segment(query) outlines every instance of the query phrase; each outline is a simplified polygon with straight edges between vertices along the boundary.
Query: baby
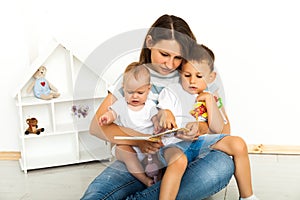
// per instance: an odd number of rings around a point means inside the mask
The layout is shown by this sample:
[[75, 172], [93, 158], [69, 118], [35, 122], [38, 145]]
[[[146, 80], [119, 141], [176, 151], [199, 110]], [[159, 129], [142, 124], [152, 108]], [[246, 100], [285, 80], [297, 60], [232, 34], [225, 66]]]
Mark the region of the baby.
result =
[[[156, 114], [158, 111], [155, 103], [151, 100], [147, 99], [151, 87], [150, 80], [150, 73], [147, 67], [138, 63], [134, 62], [127, 67], [123, 75], [123, 87], [124, 97], [117, 100], [110, 108], [110, 109], [99, 118], [99, 124], [101, 126], [115, 122], [119, 125], [133, 129], [146, 134], [152, 134], [158, 132], [159, 126]], [[154, 182], [154, 180], [146, 175], [143, 167], [140, 161], [144, 158], [144, 156], [138, 147], [133, 147], [129, 145], [115, 145], [113, 150], [117, 159], [124, 162], [129, 172], [133, 174], [136, 178], [148, 186], [151, 186]]]

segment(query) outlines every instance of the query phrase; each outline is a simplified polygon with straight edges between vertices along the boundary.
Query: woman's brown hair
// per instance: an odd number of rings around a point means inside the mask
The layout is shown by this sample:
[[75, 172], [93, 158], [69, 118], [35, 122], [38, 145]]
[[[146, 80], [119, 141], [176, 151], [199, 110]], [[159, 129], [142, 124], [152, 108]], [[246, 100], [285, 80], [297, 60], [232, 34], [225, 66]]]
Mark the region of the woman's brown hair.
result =
[[151, 63], [151, 53], [150, 49], [147, 48], [146, 41], [147, 36], [150, 35], [152, 39], [152, 43], [154, 44], [162, 40], [175, 40], [180, 44], [181, 48], [182, 57], [185, 57], [189, 52], [190, 46], [194, 41], [195, 43], [196, 39], [189, 26], [183, 19], [173, 15], [169, 15], [165, 14], [158, 18], [151, 27], [148, 32], [145, 38], [144, 42], [143, 47], [140, 54], [140, 63], [146, 64], [147, 63]]

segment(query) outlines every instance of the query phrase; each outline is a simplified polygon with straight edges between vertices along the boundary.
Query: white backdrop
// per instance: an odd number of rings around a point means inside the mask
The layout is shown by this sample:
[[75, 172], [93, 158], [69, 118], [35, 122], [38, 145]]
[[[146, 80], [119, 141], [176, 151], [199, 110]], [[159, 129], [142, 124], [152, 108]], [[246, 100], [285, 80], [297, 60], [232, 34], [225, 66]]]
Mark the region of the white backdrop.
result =
[[298, 128], [298, 122], [300, 111], [300, 105], [298, 101], [300, 94], [296, 87], [300, 85], [299, 71], [300, 63], [298, 56], [300, 44], [300, 33], [298, 20], [300, 16], [296, 0], [259, 1], [217, 0], [213, 1], [193, 0], [155, 0], [149, 1], [129, 0], [95, 1], [87, 0], [83, 1], [69, 0], [32, 0], [22, 1], [15, 0], [0, 4], [0, 18], [2, 27], [0, 43], [1, 59], [0, 87], [2, 91], [1, 98], [3, 112], [1, 116], [2, 131], [0, 133], [0, 151], [8, 151], [19, 150], [17, 136], [19, 130], [18, 125], [17, 111], [13, 99], [14, 92], [18, 86], [18, 81], [28, 68], [28, 64], [36, 57], [53, 37], [64, 40], [83, 58], [105, 41], [118, 34], [140, 28], [147, 28], [162, 14], [173, 14], [181, 17], [188, 22], [199, 42], [205, 44], [215, 52], [216, 58], [216, 65], [221, 75], [225, 89], [227, 102], [227, 112], [230, 118], [233, 135], [240, 135], [250, 144], [267, 144], [298, 145], [297, 137], [300, 132]]

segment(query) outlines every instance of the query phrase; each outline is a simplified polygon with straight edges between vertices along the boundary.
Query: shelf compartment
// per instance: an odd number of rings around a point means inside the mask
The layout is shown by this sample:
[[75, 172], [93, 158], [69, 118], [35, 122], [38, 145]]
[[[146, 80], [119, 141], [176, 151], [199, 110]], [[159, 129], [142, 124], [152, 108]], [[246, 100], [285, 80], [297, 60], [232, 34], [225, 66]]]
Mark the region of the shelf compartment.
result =
[[76, 130], [81, 131], [85, 131], [89, 130], [89, 127], [94, 115], [95, 110], [97, 109], [102, 101], [102, 97], [97, 99], [78, 100], [74, 100], [72, 103], [72, 107], [74, 108], [72, 112], [73, 120], [74, 125]]
[[54, 114], [55, 112], [54, 119], [55, 131], [58, 132], [63, 132], [67, 130], [68, 128], [72, 131], [73, 130], [75, 130], [74, 121], [73, 123], [72, 105], [72, 101], [68, 101], [64, 102], [58, 102], [54, 104]]
[[38, 104], [40, 105], [30, 106], [24, 106], [22, 107], [22, 111], [23, 117], [22, 115], [23, 124], [23, 128], [24, 132], [28, 127], [28, 124], [26, 123], [26, 119], [31, 118], [36, 118], [38, 121], [38, 128], [43, 128], [45, 129], [44, 133], [49, 133], [53, 132], [52, 119], [52, 113], [51, 104]]
[[24, 140], [24, 144], [26, 149], [25, 158], [26, 156], [26, 161], [23, 160], [23, 166], [26, 166], [26, 169], [34, 169], [62, 165], [69, 164], [77, 162], [77, 155], [78, 155], [77, 151], [76, 134], [66, 134], [64, 135], [54, 135], [50, 137], [44, 138], [46, 137], [34, 137], [28, 138]]

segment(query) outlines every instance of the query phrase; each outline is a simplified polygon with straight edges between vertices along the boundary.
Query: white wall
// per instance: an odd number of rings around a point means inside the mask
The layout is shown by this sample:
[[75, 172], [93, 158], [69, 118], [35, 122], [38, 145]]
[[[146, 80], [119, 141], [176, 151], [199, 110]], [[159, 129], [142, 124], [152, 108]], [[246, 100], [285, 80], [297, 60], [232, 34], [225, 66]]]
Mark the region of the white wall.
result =
[[0, 151], [8, 151], [19, 150], [17, 141], [18, 125], [17, 111], [12, 96], [18, 86], [17, 81], [28, 68], [28, 64], [35, 58], [52, 37], [57, 37], [68, 41], [80, 55], [86, 55], [103, 42], [118, 34], [135, 29], [149, 27], [158, 16], [166, 13], [180, 16], [189, 23], [199, 42], [208, 45], [216, 54], [216, 64], [221, 75], [225, 87], [227, 100], [227, 110], [231, 121], [233, 134], [243, 136], [248, 143], [280, 144], [295, 145], [300, 144], [296, 139], [300, 132], [297, 127], [300, 111], [300, 105], [297, 101], [300, 96], [295, 87], [300, 85], [299, 72], [300, 62], [298, 58], [300, 42], [299, 37], [300, 33], [298, 20], [300, 15], [297, 9], [297, 1], [288, 0], [274, 1], [224, 1], [220, 0], [210, 1], [175, 0], [171, 1], [162, 0], [142, 1], [135, 0], [121, 1], [114, 0], [103, 3], [99, 1], [43, 0], [45, 1], [31, 0], [24, 1], [18, 0], [1, 3], [0, 9], [1, 27], [1, 73], [1, 83], [3, 110], [1, 117], [2, 130], [0, 134]]
[[28, 62], [27, 52], [27, 48], [25, 40], [25, 36], [24, 32], [23, 23], [21, 23], [21, 17], [15, 8], [15, 3], [11, 1], [7, 4], [3, 5], [2, 1], [0, 4], [0, 22], [1, 26], [0, 43], [0, 71], [1, 108], [1, 113], [0, 118], [1, 122], [0, 141], [0, 151], [18, 150], [18, 140], [17, 135], [19, 122], [18, 119], [18, 114], [13, 97], [13, 93], [16, 89], [18, 81], [26, 69], [25, 67]]

